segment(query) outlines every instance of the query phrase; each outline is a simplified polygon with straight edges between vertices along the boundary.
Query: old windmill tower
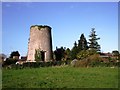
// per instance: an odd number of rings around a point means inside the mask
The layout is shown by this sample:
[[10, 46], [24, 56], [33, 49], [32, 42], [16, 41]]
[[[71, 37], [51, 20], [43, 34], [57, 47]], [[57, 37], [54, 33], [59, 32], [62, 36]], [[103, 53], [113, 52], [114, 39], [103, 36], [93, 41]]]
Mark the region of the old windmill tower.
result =
[[28, 52], [27, 61], [34, 62], [36, 59], [36, 55], [38, 55], [38, 59], [42, 60], [43, 61], [47, 61], [45, 62], [52, 60], [53, 56], [52, 58], [52, 40], [51, 31], [51, 27], [49, 26], [35, 25], [33, 26], [31, 26], [30, 29], [30, 36], [28, 44]]

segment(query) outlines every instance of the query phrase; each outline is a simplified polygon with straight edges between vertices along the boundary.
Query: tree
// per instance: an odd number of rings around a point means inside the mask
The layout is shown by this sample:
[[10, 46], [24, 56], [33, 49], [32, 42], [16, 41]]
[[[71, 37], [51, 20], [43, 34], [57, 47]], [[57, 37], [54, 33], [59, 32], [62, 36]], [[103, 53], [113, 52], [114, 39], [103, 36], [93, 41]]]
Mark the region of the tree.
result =
[[119, 51], [115, 50], [111, 52], [113, 53], [112, 54], [115, 56], [119, 56]]
[[64, 57], [65, 53], [65, 49], [63, 47], [59, 48], [56, 47], [56, 48], [55, 52], [54, 50], [55, 58], [57, 61], [61, 61]]
[[70, 54], [72, 60], [77, 58], [78, 49], [76, 41], [75, 42]]
[[84, 50], [80, 51], [77, 55], [77, 58], [82, 60], [83, 59], [95, 54], [96, 54], [96, 52], [91, 50]]
[[17, 51], [13, 51], [12, 53], [11, 51], [10, 58], [13, 58], [13, 56], [20, 56], [19, 52]]
[[96, 32], [94, 27], [93, 29], [92, 27], [91, 34], [88, 36], [90, 37], [89, 42], [89, 49], [93, 51], [97, 51], [96, 52], [100, 51], [100, 46], [97, 41], [98, 40], [101, 38], [97, 38]]
[[70, 52], [71, 52], [69, 48], [68, 47], [65, 51], [65, 60], [70, 59]]
[[89, 52], [87, 50], [83, 50], [81, 51], [77, 54], [77, 58], [82, 60], [83, 59], [89, 56]]
[[112, 50], [113, 57], [114, 55], [116, 57], [116, 61], [119, 57], [119, 51], [115, 50], [113, 52]]
[[82, 50], [87, 50], [88, 48], [87, 41], [85, 37], [84, 38], [84, 34], [81, 34], [80, 39], [79, 41], [78, 39], [78, 48], [79, 52]]
[[8, 65], [14, 64], [19, 60], [11, 58], [7, 58], [5, 62], [4, 60], [3, 66]]

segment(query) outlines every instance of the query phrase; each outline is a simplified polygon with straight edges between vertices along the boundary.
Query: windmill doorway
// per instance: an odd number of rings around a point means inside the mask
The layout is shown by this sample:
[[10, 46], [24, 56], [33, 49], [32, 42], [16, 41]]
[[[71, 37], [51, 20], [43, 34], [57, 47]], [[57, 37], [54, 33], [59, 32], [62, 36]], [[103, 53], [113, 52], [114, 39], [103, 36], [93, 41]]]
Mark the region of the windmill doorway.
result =
[[45, 51], [40, 51], [41, 53], [41, 57], [42, 61], [45, 61]]

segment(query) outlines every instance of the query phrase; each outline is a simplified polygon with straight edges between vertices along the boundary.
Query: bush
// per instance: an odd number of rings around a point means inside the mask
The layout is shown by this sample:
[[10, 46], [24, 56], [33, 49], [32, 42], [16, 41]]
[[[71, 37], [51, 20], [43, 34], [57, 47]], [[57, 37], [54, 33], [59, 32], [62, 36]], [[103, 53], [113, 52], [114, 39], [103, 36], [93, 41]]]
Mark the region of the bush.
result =
[[4, 60], [2, 67], [3, 65], [3, 67], [9, 65], [14, 64], [19, 60], [11, 58], [7, 58], [5, 62]]
[[95, 55], [92, 55], [88, 57], [78, 61], [77, 62], [75, 65], [75, 67], [92, 67], [99, 66], [101, 58], [100, 58], [98, 54], [93, 54]]
[[87, 59], [82, 59], [84, 60], [80, 60], [76, 62], [75, 67], [88, 67], [89, 63]]
[[45, 63], [43, 62], [27, 62], [22, 64], [24, 65], [22, 66], [26, 67], [35, 68], [40, 67], [44, 67], [45, 65]]
[[75, 67], [99, 67], [99, 66], [103, 67], [107, 67], [120, 66], [120, 62], [109, 62], [109, 59], [106, 59], [99, 57], [99, 54], [95, 54], [93, 55], [92, 55], [86, 58], [80, 60], [76, 62]]
[[24, 68], [24, 66], [20, 64], [12, 64], [11, 67], [13, 69], [20, 69]]
[[29, 62], [23, 63], [23, 66], [26, 67], [34, 68], [41, 67], [48, 67], [52, 66], [61, 65], [63, 63], [60, 61], [56, 61], [52, 62]]
[[83, 50], [81, 51], [77, 54], [77, 58], [79, 59], [83, 59], [89, 56], [89, 51]]

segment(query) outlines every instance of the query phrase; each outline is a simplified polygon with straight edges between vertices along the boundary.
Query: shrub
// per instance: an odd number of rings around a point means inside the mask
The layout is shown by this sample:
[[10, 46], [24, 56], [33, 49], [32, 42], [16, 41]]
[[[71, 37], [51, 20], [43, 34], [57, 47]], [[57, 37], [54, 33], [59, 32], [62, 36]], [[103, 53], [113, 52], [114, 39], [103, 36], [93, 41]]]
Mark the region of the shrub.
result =
[[93, 67], [98, 66], [99, 66], [101, 59], [99, 56], [99, 54], [95, 54], [88, 57], [89, 62], [89, 66]]
[[89, 67], [90, 62], [89, 61], [87, 58], [82, 60], [77, 61], [75, 68], [76, 67]]
[[93, 54], [95, 55], [92, 55], [86, 58], [80, 60], [76, 62], [75, 67], [92, 67], [99, 66], [101, 58], [100, 58], [98, 54]]
[[4, 61], [2, 66], [5, 67], [3, 66], [14, 64], [18, 61], [17, 59], [9, 58], [7, 58], [6, 61]]
[[79, 59], [83, 59], [89, 56], [89, 52], [85, 50], [80, 51], [77, 55], [78, 60]]

